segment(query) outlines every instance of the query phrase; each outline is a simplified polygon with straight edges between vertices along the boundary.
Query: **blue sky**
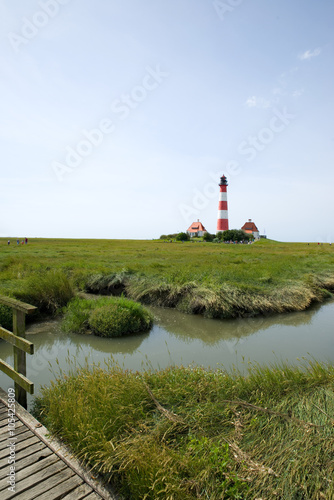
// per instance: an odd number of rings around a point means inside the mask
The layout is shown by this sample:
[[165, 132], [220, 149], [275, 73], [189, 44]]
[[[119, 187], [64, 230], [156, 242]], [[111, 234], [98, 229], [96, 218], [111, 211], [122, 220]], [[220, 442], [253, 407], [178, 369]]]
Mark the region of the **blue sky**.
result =
[[216, 230], [220, 176], [225, 174], [229, 181], [228, 194], [230, 228], [239, 228], [250, 218], [256, 223], [261, 233], [280, 241], [333, 241], [333, 162], [334, 156], [333, 35], [334, 3], [329, 0], [168, 0], [117, 0], [2, 0], [0, 7], [0, 141], [2, 155], [0, 178], [0, 236], [21, 237], [108, 238], [155, 238], [162, 234], [186, 230], [193, 220], [200, 219], [210, 233]]

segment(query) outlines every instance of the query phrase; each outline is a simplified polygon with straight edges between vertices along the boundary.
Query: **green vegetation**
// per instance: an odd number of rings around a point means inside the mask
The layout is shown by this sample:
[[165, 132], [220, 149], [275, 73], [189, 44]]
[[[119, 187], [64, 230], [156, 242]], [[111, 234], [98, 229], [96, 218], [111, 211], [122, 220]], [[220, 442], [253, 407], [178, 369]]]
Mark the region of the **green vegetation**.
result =
[[227, 242], [228, 241], [235, 241], [239, 242], [244, 241], [254, 240], [254, 239], [253, 235], [245, 233], [243, 230], [233, 229], [229, 230], [227, 230], [222, 232], [218, 232], [216, 236], [218, 240]]
[[176, 241], [189, 241], [190, 239], [190, 238], [189, 234], [184, 232], [180, 232], [176, 237]]
[[[36, 402], [36, 413], [46, 426], [70, 445], [78, 456], [112, 481], [127, 498], [139, 499], [248, 498], [317, 499], [334, 497], [333, 460], [334, 368], [313, 363], [304, 370], [279, 366], [270, 369], [253, 367], [247, 377], [196, 368], [171, 368], [156, 372], [150, 370], [140, 373], [124, 371], [111, 362], [106, 370], [73, 367], [73, 371], [43, 390]], [[209, 243], [197, 239], [187, 242], [171, 242], [167, 241], [29, 239], [29, 245], [12, 246], [0, 238], [0, 294], [15, 297], [37, 306], [47, 314], [65, 312], [64, 329], [84, 333], [90, 331], [103, 335], [126, 333], [150, 326], [151, 319], [142, 307], [127, 300], [169, 307], [217, 318], [226, 318], [302, 310], [331, 296], [334, 289], [334, 247], [329, 245], [281, 243], [265, 240], [248, 245]], [[79, 297], [77, 292], [86, 292], [127, 297], [103, 297], [96, 300], [86, 300]], [[0, 309], [0, 323], [5, 324], [6, 310]]]
[[94, 333], [97, 335], [105, 337], [116, 337], [132, 333], [138, 333], [146, 331], [150, 329], [153, 323], [153, 318], [151, 314], [139, 304], [124, 298], [122, 299], [114, 299], [115, 302], [94, 310], [90, 317], [90, 325]]
[[63, 325], [63, 329], [68, 332], [85, 333], [91, 332], [98, 336], [107, 337], [117, 337], [128, 334], [144, 332], [150, 329], [153, 323], [153, 316], [141, 305], [125, 298], [107, 297], [101, 298], [97, 300], [84, 299], [77, 297], [68, 304], [64, 312]]
[[160, 236], [161, 241], [162, 240], [166, 240], [170, 241], [171, 240], [175, 240], [178, 235], [178, 233], [173, 233], [175, 234], [170, 234], [166, 235], [164, 234]]
[[203, 237], [203, 241], [208, 242], [212, 242], [214, 239], [214, 235], [207, 232], [205, 233], [204, 233]]
[[47, 312], [53, 313], [68, 302], [73, 293], [73, 289], [97, 293], [118, 295], [125, 294], [128, 298], [148, 304], [172, 307], [191, 313], [197, 313], [216, 318], [226, 318], [304, 310], [314, 302], [320, 302], [326, 299], [334, 289], [334, 246], [299, 243], [279, 243], [264, 239], [250, 245], [237, 245], [221, 243], [206, 243], [198, 239], [183, 243], [179, 242], [119, 240], [91, 240], [29, 239], [29, 245], [8, 246], [5, 239], [0, 239], [0, 293], [16, 297], [39, 307]]
[[[96, 306], [95, 301], [89, 299], [85, 299], [78, 297], [76, 297], [68, 303], [67, 307], [63, 309], [64, 315], [62, 321], [62, 329], [67, 332], [70, 332], [83, 334], [91, 332], [90, 327], [89, 319], [92, 312]], [[104, 299], [99, 299], [99, 303], [98, 306], [102, 306], [109, 302], [109, 298]]]
[[12, 330], [13, 324], [13, 316], [12, 309], [6, 305], [0, 304], [0, 326], [7, 329], [8, 330]]
[[70, 445], [78, 456], [106, 478], [116, 484], [118, 490], [130, 499], [164, 499], [183, 500], [201, 498], [215, 499], [228, 498], [235, 499], [276, 498], [288, 500], [334, 498], [334, 467], [333, 456], [334, 434], [334, 367], [311, 363], [301, 369], [278, 366], [270, 368], [251, 367], [249, 376], [231, 375], [219, 370], [213, 372], [198, 368], [171, 368], [156, 372], [149, 370], [143, 373], [124, 371], [111, 360], [105, 371], [96, 366], [92, 369], [72, 367], [72, 373], [58, 379], [48, 388], [44, 388], [35, 405], [35, 414], [53, 432]]
[[74, 297], [74, 289], [68, 277], [60, 270], [50, 271], [44, 272], [41, 270], [29, 275], [24, 282], [24, 286], [15, 291], [15, 297], [22, 301], [38, 307], [39, 312], [54, 315]]

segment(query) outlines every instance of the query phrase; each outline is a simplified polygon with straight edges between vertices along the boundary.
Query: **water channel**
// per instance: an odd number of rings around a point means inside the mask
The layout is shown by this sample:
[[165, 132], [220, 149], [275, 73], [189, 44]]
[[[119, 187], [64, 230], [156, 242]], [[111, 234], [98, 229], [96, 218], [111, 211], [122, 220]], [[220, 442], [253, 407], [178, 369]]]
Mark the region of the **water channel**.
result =
[[[83, 365], [86, 359], [89, 364], [100, 363], [102, 367], [105, 360], [113, 359], [126, 369], [139, 370], [150, 368], [157, 369], [172, 365], [198, 365], [213, 369], [219, 367], [230, 371], [235, 368], [246, 374], [250, 362], [266, 365], [282, 362], [293, 364], [305, 363], [305, 358], [325, 362], [334, 362], [334, 299], [321, 306], [314, 306], [307, 311], [255, 318], [228, 320], [210, 320], [199, 316], [187, 315], [172, 309], [150, 308], [156, 318], [151, 332], [145, 334], [113, 339], [100, 338], [92, 335], [66, 334], [61, 329], [61, 321], [54, 320], [27, 326], [27, 339], [35, 344], [35, 354], [31, 356], [27, 355], [27, 377], [34, 382], [36, 395], [41, 385], [46, 385], [58, 374], [60, 369], [66, 372], [69, 366], [69, 359]], [[0, 357], [13, 367], [12, 347], [0, 339]], [[6, 390], [14, 383], [0, 371], [0, 387]], [[28, 404], [30, 409], [34, 397], [28, 396]]]

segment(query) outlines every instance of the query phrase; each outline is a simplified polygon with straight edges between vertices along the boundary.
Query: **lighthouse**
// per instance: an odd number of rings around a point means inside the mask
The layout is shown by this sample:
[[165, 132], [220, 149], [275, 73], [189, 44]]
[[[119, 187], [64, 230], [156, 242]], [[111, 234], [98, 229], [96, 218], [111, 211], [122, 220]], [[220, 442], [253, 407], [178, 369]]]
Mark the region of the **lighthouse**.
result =
[[219, 184], [220, 188], [219, 201], [218, 209], [217, 228], [217, 232], [224, 231], [229, 229], [228, 218], [227, 194], [227, 187], [228, 185], [226, 177], [224, 175], [220, 178], [220, 182]]

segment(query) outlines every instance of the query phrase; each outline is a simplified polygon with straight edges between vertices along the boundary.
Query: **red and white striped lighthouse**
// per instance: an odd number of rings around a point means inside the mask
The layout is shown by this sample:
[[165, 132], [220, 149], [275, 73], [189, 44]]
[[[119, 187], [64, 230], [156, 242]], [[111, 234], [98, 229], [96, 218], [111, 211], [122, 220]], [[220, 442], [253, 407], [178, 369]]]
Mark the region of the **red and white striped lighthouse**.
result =
[[227, 187], [228, 185], [226, 177], [224, 175], [220, 178], [220, 182], [219, 184], [220, 188], [219, 201], [218, 211], [217, 226], [217, 232], [224, 231], [229, 229], [228, 217], [227, 194]]

